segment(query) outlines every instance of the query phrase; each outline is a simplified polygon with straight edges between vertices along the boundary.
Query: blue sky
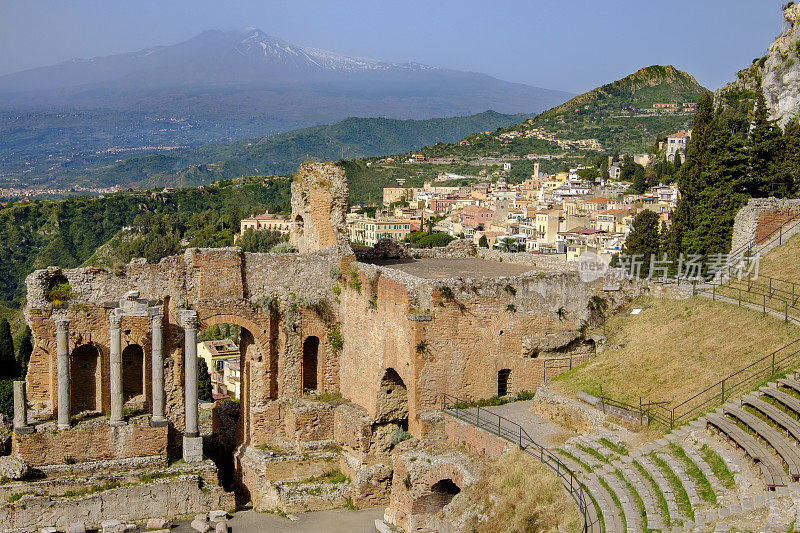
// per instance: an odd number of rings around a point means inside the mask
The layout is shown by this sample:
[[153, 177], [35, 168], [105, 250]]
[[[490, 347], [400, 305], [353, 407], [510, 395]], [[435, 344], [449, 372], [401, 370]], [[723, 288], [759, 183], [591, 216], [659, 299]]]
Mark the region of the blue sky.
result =
[[503, 1], [471, 0], [367, 0], [269, 0], [0, 0], [0, 74], [51, 64], [76, 57], [93, 57], [179, 42], [208, 29], [233, 29], [251, 26], [288, 41], [347, 54], [393, 61], [411, 61], [449, 68], [482, 72], [505, 80], [578, 93], [617, 79], [649, 64], [672, 64], [694, 75], [705, 86], [713, 89], [733, 79], [736, 72], [761, 55], [782, 27], [781, 0], [694, 0], [676, 3], [635, 0], [507, 0]]

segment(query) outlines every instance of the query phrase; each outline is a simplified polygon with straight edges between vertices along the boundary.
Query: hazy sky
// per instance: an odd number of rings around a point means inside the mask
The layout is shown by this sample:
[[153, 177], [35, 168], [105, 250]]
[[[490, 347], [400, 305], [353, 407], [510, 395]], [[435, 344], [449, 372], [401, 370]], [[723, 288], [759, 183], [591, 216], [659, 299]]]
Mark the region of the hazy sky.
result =
[[234, 29], [252, 26], [290, 42], [347, 54], [400, 62], [411, 61], [455, 69], [483, 72], [502, 79], [579, 93], [652, 64], [672, 64], [694, 75], [705, 86], [713, 89], [733, 79], [736, 72], [764, 53], [771, 40], [779, 33], [783, 20], [779, 9], [785, 0], [693, 0], [673, 3], [636, 0], [348, 0], [332, 1], [310, 0], [0, 0], [0, 75], [78, 57], [94, 57], [179, 42], [208, 29]]

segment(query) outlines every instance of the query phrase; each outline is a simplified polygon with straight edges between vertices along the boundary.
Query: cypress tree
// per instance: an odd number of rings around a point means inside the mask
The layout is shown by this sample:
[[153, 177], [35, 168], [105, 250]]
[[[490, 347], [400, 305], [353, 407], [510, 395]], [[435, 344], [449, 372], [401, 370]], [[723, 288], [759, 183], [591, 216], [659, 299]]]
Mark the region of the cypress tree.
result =
[[17, 358], [18, 364], [21, 370], [20, 375], [23, 378], [27, 372], [27, 367], [33, 350], [32, 335], [30, 328], [26, 326], [26, 331], [20, 342]]
[[200, 401], [209, 402], [213, 401], [211, 378], [209, 372], [207, 364], [204, 358], [198, 358], [198, 397]]
[[796, 195], [800, 190], [800, 123], [797, 119], [792, 119], [786, 126], [784, 132], [783, 174], [786, 180], [787, 187], [790, 195]]
[[15, 352], [11, 332], [10, 324], [8, 320], [4, 318], [0, 322], [0, 378], [5, 379], [13, 379], [19, 377], [19, 370], [15, 356]]
[[786, 195], [788, 187], [781, 171], [780, 159], [783, 155], [783, 138], [781, 130], [769, 119], [766, 101], [762, 88], [759, 84], [756, 101], [753, 124], [748, 138], [749, 172], [742, 184], [744, 192], [755, 197], [762, 197], [770, 195]]
[[660, 248], [659, 221], [660, 217], [656, 212], [649, 210], [644, 210], [636, 216], [633, 222], [632, 229], [625, 242], [624, 249], [624, 253], [628, 255], [643, 255], [641, 275], [646, 277], [649, 272], [651, 255], [659, 256]]

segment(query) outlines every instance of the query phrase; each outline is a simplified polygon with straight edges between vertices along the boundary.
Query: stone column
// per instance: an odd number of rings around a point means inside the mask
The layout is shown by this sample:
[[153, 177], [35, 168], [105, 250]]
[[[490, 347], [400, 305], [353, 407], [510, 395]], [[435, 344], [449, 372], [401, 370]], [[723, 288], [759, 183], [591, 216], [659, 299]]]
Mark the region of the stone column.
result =
[[187, 314], [184, 319], [185, 341], [185, 358], [184, 362], [185, 382], [185, 435], [191, 437], [195, 437], [199, 435], [198, 424], [198, 387], [197, 342], [197, 318], [195, 314]]
[[124, 402], [123, 391], [122, 361], [121, 330], [121, 317], [112, 312], [109, 316], [109, 325], [110, 347], [109, 353], [110, 371], [109, 379], [110, 383], [110, 426], [121, 426], [126, 424], [123, 415], [123, 406]]
[[152, 345], [151, 352], [152, 396], [152, 416], [150, 424], [153, 427], [160, 427], [168, 425], [168, 421], [165, 416], [165, 395], [163, 353], [162, 318], [161, 313], [151, 317], [151, 335]]
[[185, 428], [183, 440], [183, 458], [186, 463], [203, 461], [202, 446], [202, 439], [199, 435], [198, 418], [198, 375], [197, 352], [197, 329], [198, 320], [195, 312], [186, 312], [183, 317], [183, 325], [185, 333], [184, 371], [185, 375]]
[[57, 385], [58, 389], [57, 396], [57, 423], [58, 429], [68, 429], [70, 426], [71, 407], [70, 400], [70, 380], [69, 357], [69, 344], [68, 333], [69, 319], [56, 319], [57, 335]]
[[15, 433], [20, 434], [31, 433], [35, 430], [27, 424], [27, 410], [26, 387], [25, 381], [14, 381], [13, 389], [14, 395], [14, 415], [13, 428]]

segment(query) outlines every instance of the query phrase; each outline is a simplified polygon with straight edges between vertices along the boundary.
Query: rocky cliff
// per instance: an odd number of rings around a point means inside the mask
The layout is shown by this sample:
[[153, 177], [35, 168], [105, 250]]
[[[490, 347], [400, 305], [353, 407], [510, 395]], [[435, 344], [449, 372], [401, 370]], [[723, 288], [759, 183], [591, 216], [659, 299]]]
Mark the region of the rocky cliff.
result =
[[784, 8], [784, 25], [780, 35], [771, 44], [765, 56], [755, 60], [753, 64], [739, 72], [736, 80], [716, 92], [715, 97], [715, 105], [726, 105], [728, 96], [734, 94], [740, 97], [749, 97], [754, 98], [757, 87], [761, 83], [772, 119], [777, 120], [782, 127], [791, 119], [798, 116], [800, 109], [800, 4], [789, 2]]

